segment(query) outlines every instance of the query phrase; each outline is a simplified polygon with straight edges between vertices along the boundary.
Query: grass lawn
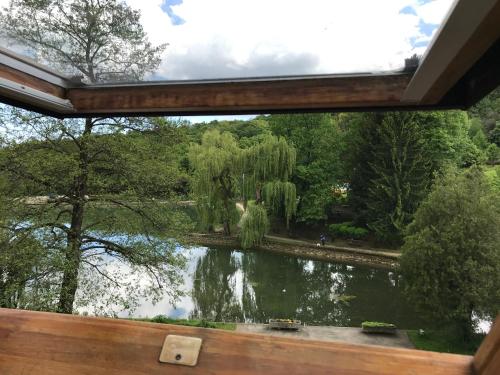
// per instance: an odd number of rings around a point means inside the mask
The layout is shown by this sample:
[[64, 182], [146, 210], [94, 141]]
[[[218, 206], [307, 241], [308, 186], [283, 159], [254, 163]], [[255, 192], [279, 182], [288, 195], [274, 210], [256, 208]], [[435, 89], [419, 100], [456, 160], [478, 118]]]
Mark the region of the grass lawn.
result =
[[212, 322], [204, 320], [189, 319], [177, 319], [171, 318], [161, 315], [152, 318], [136, 319], [133, 320], [141, 321], [157, 323], [166, 324], [182, 325], [185, 326], [206, 328], [210, 328], [226, 330], [236, 330], [236, 324], [232, 323]]
[[407, 333], [410, 340], [414, 345], [416, 349], [439, 352], [473, 355], [476, 351], [485, 336], [484, 334], [476, 334], [470, 342], [466, 343], [452, 336], [448, 333], [444, 333], [439, 331], [426, 330], [421, 336], [417, 330], [407, 330]]

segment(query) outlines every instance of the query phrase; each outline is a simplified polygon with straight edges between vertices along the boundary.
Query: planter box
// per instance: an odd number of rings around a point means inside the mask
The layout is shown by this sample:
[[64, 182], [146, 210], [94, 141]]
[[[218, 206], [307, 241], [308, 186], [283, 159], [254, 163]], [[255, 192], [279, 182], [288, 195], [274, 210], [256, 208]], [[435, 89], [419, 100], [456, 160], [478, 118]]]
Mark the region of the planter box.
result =
[[364, 327], [363, 329], [362, 327], [362, 332], [367, 333], [389, 334], [396, 334], [396, 327]]
[[286, 330], [294, 330], [296, 331], [300, 329], [301, 325], [301, 321], [299, 320], [277, 319], [270, 319], [269, 322], [269, 328], [271, 329]]
[[393, 324], [377, 322], [363, 322], [362, 325], [362, 332], [367, 333], [389, 334], [396, 334], [396, 329], [397, 327]]

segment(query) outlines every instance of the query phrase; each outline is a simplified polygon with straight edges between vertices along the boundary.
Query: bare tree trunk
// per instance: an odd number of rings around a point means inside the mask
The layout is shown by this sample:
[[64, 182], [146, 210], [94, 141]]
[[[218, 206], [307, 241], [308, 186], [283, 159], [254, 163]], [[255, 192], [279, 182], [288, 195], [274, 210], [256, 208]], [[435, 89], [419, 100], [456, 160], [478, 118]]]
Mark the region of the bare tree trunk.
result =
[[85, 129], [78, 145], [79, 149], [79, 173], [75, 180], [71, 198], [72, 204], [71, 226], [67, 234], [66, 260], [58, 308], [58, 312], [71, 314], [73, 311], [73, 305], [78, 285], [78, 275], [81, 259], [82, 226], [86, 201], [89, 159], [87, 143], [92, 130], [92, 119], [88, 118], [85, 121]]
[[225, 236], [229, 236], [231, 235], [230, 224], [230, 212], [229, 201], [226, 197], [226, 199], [224, 199], [224, 209], [223, 228], [224, 234]]
[[230, 199], [232, 192], [231, 180], [227, 173], [223, 173], [220, 178], [220, 181], [223, 193], [223, 203], [224, 207], [223, 222], [223, 230], [226, 237], [231, 235], [230, 225], [231, 217], [231, 209], [235, 207], [229, 207], [232, 202]]

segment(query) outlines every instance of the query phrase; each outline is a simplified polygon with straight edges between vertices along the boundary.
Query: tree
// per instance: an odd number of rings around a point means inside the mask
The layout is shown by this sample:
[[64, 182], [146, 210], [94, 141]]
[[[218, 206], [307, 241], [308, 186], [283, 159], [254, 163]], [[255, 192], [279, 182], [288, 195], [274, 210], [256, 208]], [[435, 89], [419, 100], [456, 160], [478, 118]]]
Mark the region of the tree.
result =
[[217, 322], [224, 321], [244, 321], [244, 315], [235, 292], [236, 288], [236, 274], [241, 265], [238, 258], [232, 251], [228, 251], [216, 249], [209, 249], [206, 253], [198, 259], [194, 275], [193, 288], [191, 294], [193, 298], [194, 308], [191, 314], [192, 318], [209, 319]]
[[[495, 89], [489, 95], [484, 98], [468, 111], [471, 117], [478, 122], [481, 130], [486, 136], [490, 143], [494, 143], [500, 147], [500, 106], [500, 88]], [[470, 135], [473, 137], [475, 133]]]
[[243, 248], [247, 249], [253, 246], [253, 245], [262, 243], [265, 235], [268, 231], [270, 227], [267, 210], [261, 205], [256, 204], [251, 201], [241, 219], [241, 243]]
[[[167, 245], [151, 241], [151, 248], [129, 240], [119, 242], [92, 233], [93, 223], [85, 223], [87, 206], [97, 200], [129, 211], [150, 229], [165, 228], [166, 222], [158, 226], [156, 222], [160, 215], [150, 215], [142, 206], [108, 197], [91, 197], [92, 187], [102, 182], [102, 176], [111, 173], [118, 175], [124, 171], [123, 166], [127, 161], [120, 145], [120, 134], [155, 129], [154, 121], [139, 119], [88, 118], [82, 121], [76, 120], [59, 121], [13, 109], [10, 114], [4, 112], [4, 123], [10, 131], [13, 125], [23, 129], [17, 141], [32, 135], [29, 143], [19, 145], [11, 134], [7, 145], [11, 151], [1, 167], [4, 172], [50, 193], [58, 192], [58, 196], [51, 208], [51, 220], [37, 221], [37, 227], [42, 226], [58, 238], [52, 245], [58, 247], [65, 256], [57, 311], [65, 313], [72, 313], [81, 268], [84, 264], [115, 286], [120, 284], [99, 268], [97, 252], [102, 251], [106, 254], [124, 260], [137, 267], [143, 267], [160, 290], [166, 283], [175, 287], [179, 281], [174, 272], [182, 263], [175, 257], [173, 244]], [[114, 80], [139, 80], [158, 67], [164, 46], [152, 46], [139, 22], [140, 14], [121, 1], [113, 0], [72, 0], [68, 1], [34, 0], [13, 0], [1, 14], [2, 34], [15, 44], [26, 46], [38, 60], [65, 73], [83, 76], [83, 80], [92, 83]], [[133, 177], [149, 170], [129, 163], [128, 176], [133, 178], [126, 188], [138, 203], [145, 201], [141, 187], [145, 183]]]
[[140, 12], [129, 7], [123, 2], [115, 0], [71, 0], [67, 1], [47, 0], [11, 0], [9, 6], [1, 13], [2, 33], [7, 39], [29, 49], [35, 58], [66, 74], [80, 75], [87, 81], [92, 83], [113, 80], [141, 80], [145, 74], [155, 71], [161, 61], [161, 55], [166, 45], [152, 46], [140, 22]]
[[500, 307], [500, 253], [498, 247], [500, 240], [500, 194], [494, 191], [479, 168], [474, 167], [462, 173], [450, 171], [436, 180], [432, 191], [416, 212], [414, 220], [408, 228], [401, 260], [401, 269], [404, 279], [406, 292], [417, 308], [436, 319], [454, 324], [467, 341], [474, 326], [473, 316], [494, 318]]
[[271, 214], [284, 217], [287, 225], [296, 209], [296, 199], [295, 186], [288, 181], [295, 165], [295, 150], [282, 138], [266, 135], [261, 141], [246, 148], [241, 148], [234, 137], [228, 132], [221, 133], [215, 128], [204, 133], [201, 144], [192, 144], [189, 155], [194, 172], [193, 181], [193, 191], [196, 198], [201, 220], [207, 230], [212, 230], [217, 221], [222, 221], [225, 235], [231, 235], [231, 225], [235, 224], [238, 218], [236, 207], [236, 200], [239, 191], [243, 197], [245, 209], [248, 201], [253, 200], [251, 209], [250, 205], [242, 218], [243, 246], [256, 245], [260, 243], [268, 226], [265, 216]]
[[239, 161], [241, 150], [233, 136], [229, 133], [221, 133], [217, 130], [209, 130], [203, 134], [201, 144], [192, 144], [189, 151], [190, 162], [194, 169], [193, 184], [193, 191], [197, 201], [198, 210], [201, 221], [205, 228], [211, 232], [217, 222], [222, 221], [225, 235], [231, 235], [231, 225], [237, 221], [238, 217], [236, 209], [236, 180], [239, 174]]
[[[52, 266], [56, 263], [55, 254], [40, 244], [45, 238], [35, 238], [32, 233], [22, 226], [16, 226], [10, 225], [8, 215], [13, 208], [7, 199], [0, 197], [0, 307], [7, 308], [28, 308], [33, 310], [49, 308], [54, 297], [53, 293], [54, 286], [51, 280], [56, 270]], [[33, 294], [37, 294], [37, 298], [31, 298]]]
[[316, 223], [322, 220], [326, 220], [328, 216], [328, 209], [333, 202], [332, 187], [342, 182], [342, 162], [341, 157], [343, 149], [343, 138], [335, 118], [326, 113], [319, 114], [271, 115], [267, 119], [274, 135], [283, 137], [296, 149], [297, 159], [297, 165], [291, 181], [295, 184], [299, 199], [296, 218], [297, 222]]
[[432, 113], [389, 112], [374, 114], [355, 114], [343, 119], [347, 135], [349, 160], [346, 164], [347, 168], [346, 175], [350, 175], [350, 186], [349, 199], [357, 215], [356, 220], [358, 224], [368, 226], [376, 235], [379, 240], [387, 244], [396, 245], [401, 243], [403, 229], [411, 222], [412, 217], [420, 202], [425, 197], [432, 182], [434, 172], [440, 170], [450, 164], [461, 166], [476, 162], [477, 149], [467, 136], [468, 122], [467, 115], [462, 112]]
[[295, 185], [289, 181], [294, 171], [296, 160], [296, 152], [294, 148], [289, 146], [285, 138], [266, 135], [260, 142], [244, 150], [241, 158], [242, 174], [245, 178], [243, 188], [245, 197], [251, 196], [252, 191], [255, 192], [255, 201], [251, 202], [241, 220], [241, 236], [243, 249], [260, 245], [270, 226], [267, 216], [284, 217], [287, 229], [291, 219], [296, 212], [297, 202]]

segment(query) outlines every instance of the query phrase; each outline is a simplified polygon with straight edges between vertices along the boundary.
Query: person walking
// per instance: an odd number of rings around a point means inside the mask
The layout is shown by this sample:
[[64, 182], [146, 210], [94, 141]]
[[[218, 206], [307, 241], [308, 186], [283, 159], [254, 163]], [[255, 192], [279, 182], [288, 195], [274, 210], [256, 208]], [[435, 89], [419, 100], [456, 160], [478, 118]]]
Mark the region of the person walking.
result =
[[327, 237], [323, 234], [320, 235], [320, 240], [321, 246], [325, 246], [326, 238]]

